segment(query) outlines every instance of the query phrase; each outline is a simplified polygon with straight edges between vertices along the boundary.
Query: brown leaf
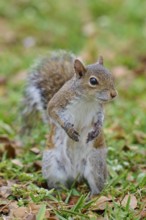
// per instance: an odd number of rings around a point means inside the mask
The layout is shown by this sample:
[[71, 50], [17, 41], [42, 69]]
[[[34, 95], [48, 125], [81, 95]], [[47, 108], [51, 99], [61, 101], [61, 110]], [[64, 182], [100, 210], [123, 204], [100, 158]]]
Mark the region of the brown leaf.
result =
[[142, 210], [139, 215], [142, 219], [145, 219], [146, 217], [146, 210]]
[[9, 209], [9, 205], [11, 202], [12, 201], [4, 200], [0, 200], [0, 214], [4, 214], [4, 215], [8, 214], [10, 210]]
[[21, 219], [27, 216], [29, 211], [30, 210], [26, 207], [19, 207], [13, 210], [13, 216], [16, 218], [20, 218]]
[[34, 154], [39, 154], [40, 152], [40, 150], [38, 148], [34, 147], [32, 149], [31, 147], [31, 152], [36, 153]]
[[34, 162], [34, 166], [36, 171], [39, 171], [42, 167], [42, 161], [38, 160]]
[[1, 178], [0, 179], [0, 187], [6, 185], [7, 185], [7, 184], [6, 180], [5, 180]]
[[130, 198], [129, 206], [131, 209], [135, 209], [137, 206], [137, 200], [135, 196], [131, 194], [132, 195], [128, 194], [127, 194], [122, 201], [121, 204], [123, 207], [126, 207], [128, 201]]
[[79, 198], [79, 196], [71, 196], [70, 200], [69, 201], [69, 205], [73, 205], [76, 204]]
[[145, 133], [141, 131], [134, 131], [134, 135], [136, 139], [137, 142], [141, 144], [145, 144], [146, 142], [146, 133]]
[[25, 220], [36, 220], [36, 215], [31, 213], [29, 214], [27, 215], [29, 216], [26, 216]]
[[126, 134], [124, 128], [118, 124], [116, 123], [112, 125], [112, 128], [111, 126], [109, 131], [113, 133], [114, 133], [114, 138], [119, 139], [125, 139]]
[[15, 141], [11, 140], [6, 136], [0, 136], [0, 142], [2, 145], [0, 153], [3, 154], [1, 153], [7, 152], [7, 157], [10, 158], [15, 158], [17, 153], [18, 155], [22, 150], [22, 143], [18, 141]]
[[13, 164], [17, 165], [19, 167], [23, 167], [23, 166], [22, 162], [18, 159], [14, 159], [12, 160], [11, 160]]
[[93, 211], [100, 210], [106, 210], [104, 209], [108, 206], [106, 205], [111, 205], [110, 202], [112, 201], [110, 197], [101, 196], [94, 204], [93, 202], [93, 208], [92, 209]]
[[11, 187], [9, 186], [4, 186], [0, 187], [0, 196], [4, 198], [6, 198], [10, 196], [12, 192], [11, 191]]
[[[33, 203], [30, 203], [28, 206], [28, 207], [31, 212], [31, 213], [36, 214], [37, 214], [41, 207], [41, 205], [37, 205]], [[45, 215], [46, 218], [50, 217], [50, 213], [47, 209]]]
[[5, 152], [7, 152], [7, 157], [10, 158], [14, 158], [16, 156], [16, 152], [13, 144], [11, 142], [6, 144], [5, 145]]
[[9, 139], [7, 136], [0, 136], [0, 143], [9, 143], [10, 140]]

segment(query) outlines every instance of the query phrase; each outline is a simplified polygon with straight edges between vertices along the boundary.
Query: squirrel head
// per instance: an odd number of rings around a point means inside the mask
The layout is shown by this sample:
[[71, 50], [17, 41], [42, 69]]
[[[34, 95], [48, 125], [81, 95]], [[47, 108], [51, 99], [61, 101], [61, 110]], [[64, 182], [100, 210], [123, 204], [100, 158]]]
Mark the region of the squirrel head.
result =
[[85, 66], [84, 65], [79, 59], [74, 60], [75, 78], [78, 84], [81, 89], [83, 95], [90, 98], [94, 98], [98, 101], [103, 103], [111, 100], [117, 96], [117, 92], [114, 85], [114, 80], [112, 75], [109, 70], [104, 67], [103, 64], [103, 57], [100, 56], [97, 62], [94, 64], [89, 65]]

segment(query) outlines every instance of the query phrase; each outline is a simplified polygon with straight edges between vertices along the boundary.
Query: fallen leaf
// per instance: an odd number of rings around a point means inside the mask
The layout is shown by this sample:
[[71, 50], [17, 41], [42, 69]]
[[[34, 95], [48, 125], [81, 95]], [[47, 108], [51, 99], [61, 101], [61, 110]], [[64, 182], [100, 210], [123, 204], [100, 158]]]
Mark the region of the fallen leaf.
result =
[[131, 209], [135, 209], [137, 206], [137, 200], [135, 196], [131, 194], [129, 194], [125, 196], [121, 203], [122, 206], [125, 207], [127, 206], [128, 200], [129, 202], [129, 206]]
[[11, 187], [9, 186], [4, 186], [0, 187], [0, 196], [4, 198], [8, 198], [11, 194], [12, 192], [11, 191]]
[[5, 152], [7, 152], [7, 157], [10, 158], [14, 158], [16, 155], [15, 147], [14, 144], [13, 145], [10, 141], [9, 143], [6, 143], [5, 146]]
[[146, 210], [142, 210], [139, 215], [140, 215], [141, 219], [145, 219], [146, 217]]
[[114, 123], [108, 130], [108, 132], [114, 134], [114, 138], [119, 139], [125, 139], [126, 134], [124, 128], [118, 124], [116, 123]]
[[[29, 210], [34, 214], [37, 214], [39, 211], [42, 205], [37, 205], [33, 203], [30, 203], [28, 206]], [[46, 218], [50, 217], [50, 213], [47, 209], [45, 212], [45, 216]]]
[[13, 164], [14, 164], [20, 167], [24, 167], [23, 166], [22, 162], [18, 159], [14, 159], [12, 160], [11, 160]]
[[70, 200], [69, 201], [69, 205], [73, 205], [76, 204], [79, 198], [79, 196], [71, 196]]
[[9, 208], [9, 204], [12, 202], [8, 200], [0, 200], [0, 214], [8, 215], [7, 214], [9, 213], [10, 209]]
[[26, 207], [19, 207], [14, 210], [13, 211], [13, 215], [14, 217], [22, 219], [28, 215], [29, 209]]
[[41, 170], [42, 166], [42, 161], [38, 160], [34, 162], [33, 166], [34, 166], [36, 171]]
[[34, 147], [30, 149], [30, 151], [36, 154], [39, 154], [40, 152], [40, 150], [38, 148]]
[[135, 131], [133, 132], [137, 142], [141, 144], [145, 144], [146, 142], [146, 133], [145, 133], [141, 131]]
[[9, 139], [7, 136], [0, 136], [0, 143], [9, 143], [10, 140]]
[[36, 215], [32, 213], [29, 213], [31, 214], [27, 214], [29, 215], [25, 217], [25, 220], [36, 220]]
[[15, 158], [18, 153], [19, 155], [21, 151], [22, 153], [22, 143], [18, 141], [15, 141], [11, 140], [6, 136], [0, 136], [0, 144], [2, 144], [0, 152], [1, 156], [5, 151], [7, 153], [7, 157], [10, 158]]
[[94, 211], [99, 210], [105, 210], [105, 208], [108, 207], [106, 206], [110, 204], [111, 206], [110, 202], [113, 200], [111, 198], [103, 196], [102, 196], [94, 203], [93, 204], [92, 210]]

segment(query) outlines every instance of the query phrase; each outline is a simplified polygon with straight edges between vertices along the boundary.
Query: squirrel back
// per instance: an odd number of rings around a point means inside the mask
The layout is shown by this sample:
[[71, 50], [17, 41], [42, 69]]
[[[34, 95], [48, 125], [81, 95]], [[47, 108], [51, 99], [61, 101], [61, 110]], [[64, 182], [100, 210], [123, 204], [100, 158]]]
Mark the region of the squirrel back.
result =
[[28, 76], [24, 97], [22, 105], [22, 114], [23, 126], [22, 132], [33, 127], [34, 122], [36, 122], [36, 116], [37, 116], [39, 112], [41, 112], [41, 116], [44, 122], [47, 122], [47, 105], [50, 100], [54, 95], [64, 84], [67, 81], [73, 77], [74, 73], [73, 63], [75, 59], [75, 55], [72, 54], [72, 53], [61, 50], [59, 51], [55, 51], [51, 52], [46, 56], [38, 60], [31, 69]]

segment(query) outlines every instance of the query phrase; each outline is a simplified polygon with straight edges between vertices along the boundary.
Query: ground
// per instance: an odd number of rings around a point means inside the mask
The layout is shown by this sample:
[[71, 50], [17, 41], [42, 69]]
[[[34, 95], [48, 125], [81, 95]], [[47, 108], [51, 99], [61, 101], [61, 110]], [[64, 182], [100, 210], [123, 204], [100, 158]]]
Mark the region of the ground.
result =
[[[146, 0], [113, 0], [109, 1], [105, 0], [84, 0], [72, 1], [62, 0], [63, 1], [52, 0], [48, 1], [30, 0], [11, 1], [0, 1], [0, 123], [0, 156], [1, 160], [0, 167], [0, 219], [27, 219], [31, 220], [52, 219], [86, 219], [133, 220], [146, 219], [146, 128], [145, 124], [146, 116], [146, 85], [145, 81], [146, 73], [146, 21], [145, 17], [146, 5]], [[42, 177], [41, 170], [41, 157], [45, 144], [46, 136], [49, 129], [40, 122], [37, 128], [33, 130], [29, 137], [25, 136], [23, 138], [18, 134], [21, 126], [20, 115], [20, 109], [23, 92], [28, 70], [36, 58], [51, 50], [60, 48], [65, 49], [75, 53], [79, 56], [87, 63], [95, 62], [99, 54], [104, 56], [105, 62], [105, 66], [111, 70], [115, 78], [116, 85], [119, 95], [117, 99], [106, 106], [106, 115], [104, 129], [106, 140], [108, 147], [108, 156], [107, 160], [109, 173], [109, 177], [106, 186], [100, 195], [88, 200], [89, 190], [86, 185], [72, 186], [71, 190], [65, 189], [61, 191], [47, 190], [45, 182]]]

